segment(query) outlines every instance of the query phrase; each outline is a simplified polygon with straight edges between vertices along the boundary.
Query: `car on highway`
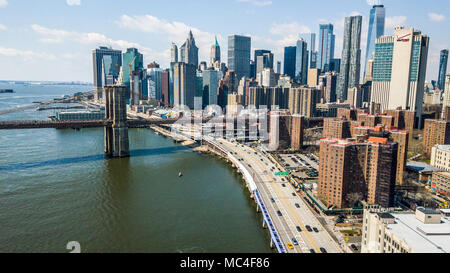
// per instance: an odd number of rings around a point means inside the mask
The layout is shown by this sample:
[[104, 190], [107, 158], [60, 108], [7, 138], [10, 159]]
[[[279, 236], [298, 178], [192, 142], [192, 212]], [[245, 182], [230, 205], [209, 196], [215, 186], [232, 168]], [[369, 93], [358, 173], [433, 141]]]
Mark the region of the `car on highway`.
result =
[[296, 197], [296, 194], [294, 193], [292, 193], [292, 196]]
[[293, 246], [292, 243], [287, 243], [288, 248], [292, 250], [293, 249], [295, 248]]
[[279, 216], [283, 216], [282, 215], [281, 211], [277, 211], [277, 213]]
[[294, 205], [298, 208], [300, 208], [300, 205], [297, 203]]
[[318, 233], [320, 231], [315, 227], [313, 228], [314, 232]]
[[314, 249], [310, 249], [310, 253], [316, 253]]
[[354, 251], [358, 251], [358, 247], [356, 245], [352, 244], [351, 243], [351, 247]]
[[320, 248], [320, 251], [323, 253], [327, 253], [326, 249], [324, 248]]
[[286, 185], [284, 184], [281, 185], [284, 187], [286, 187]]
[[276, 203], [275, 202], [274, 198], [271, 198], [272, 203]]
[[305, 228], [310, 232], [312, 232], [313, 231], [311, 227], [308, 225], [306, 225]]
[[298, 232], [302, 232], [301, 228], [298, 226], [296, 228]]
[[299, 245], [298, 242], [294, 236], [292, 239], [293, 244], [295, 245]]

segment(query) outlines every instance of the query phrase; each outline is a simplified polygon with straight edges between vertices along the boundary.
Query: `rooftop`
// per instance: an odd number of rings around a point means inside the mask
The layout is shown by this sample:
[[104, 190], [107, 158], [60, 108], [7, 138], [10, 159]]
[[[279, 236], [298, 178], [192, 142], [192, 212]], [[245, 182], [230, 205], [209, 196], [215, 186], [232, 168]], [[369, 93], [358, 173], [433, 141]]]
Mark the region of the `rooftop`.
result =
[[448, 152], [450, 152], [450, 145], [438, 145], [440, 144], [436, 145], [433, 147], [439, 150], [442, 150]]
[[407, 163], [406, 165], [408, 169], [418, 172], [425, 172], [440, 171], [440, 169], [432, 166], [423, 162], [418, 162], [412, 161]]
[[444, 218], [442, 219], [440, 224], [425, 224], [418, 220], [414, 213], [394, 213], [392, 214], [395, 218], [395, 224], [387, 224], [387, 229], [397, 237], [404, 241], [406, 243], [417, 253], [450, 253], [450, 222]]

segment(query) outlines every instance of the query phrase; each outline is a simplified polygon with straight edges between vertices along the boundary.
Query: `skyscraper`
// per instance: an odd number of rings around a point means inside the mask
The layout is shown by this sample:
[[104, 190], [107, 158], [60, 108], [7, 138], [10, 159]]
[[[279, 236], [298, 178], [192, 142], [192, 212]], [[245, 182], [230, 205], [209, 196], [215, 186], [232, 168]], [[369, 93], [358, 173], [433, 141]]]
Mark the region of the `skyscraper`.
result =
[[235, 71], [238, 82], [243, 76], [250, 77], [250, 61], [251, 41], [250, 37], [236, 35], [232, 35], [228, 37], [228, 67], [229, 71]]
[[296, 46], [290, 46], [284, 48], [284, 75], [286, 75], [293, 79], [295, 78], [295, 74], [296, 56], [296, 50], [297, 50]]
[[182, 62], [174, 63], [174, 80], [173, 84], [174, 92], [174, 106], [180, 106], [185, 105], [189, 107], [190, 109], [194, 109], [194, 98], [196, 90], [196, 66]]
[[308, 55], [309, 61], [308, 68], [316, 68], [317, 55], [316, 48], [316, 34], [314, 33], [308, 33], [306, 34], [300, 34], [300, 38], [302, 38], [308, 45]]
[[256, 74], [257, 74], [261, 72], [266, 68], [273, 68], [274, 55], [268, 50], [256, 50], [255, 52]]
[[364, 77], [366, 76], [367, 70], [367, 66], [369, 61], [372, 57], [375, 51], [375, 45], [376, 39], [384, 35], [385, 23], [385, 15], [386, 11], [383, 5], [374, 5], [370, 11], [370, 16], [369, 20], [368, 33], [366, 51], [366, 55], [364, 65]]
[[178, 48], [176, 44], [172, 43], [171, 48], [171, 63], [179, 62], [178, 61]]
[[194, 65], [197, 69], [198, 67], [198, 47], [196, 47], [195, 40], [193, 36], [192, 31], [190, 31], [187, 39], [185, 43], [181, 46], [180, 51], [180, 56], [181, 62]]
[[331, 69], [329, 67], [331, 61], [334, 57], [335, 41], [335, 36], [333, 33], [333, 24], [321, 24], [319, 34], [319, 46], [317, 55], [317, 59], [316, 68], [322, 69], [322, 72], [327, 72]]
[[220, 47], [217, 40], [217, 37], [215, 37], [215, 43], [211, 48], [210, 65], [212, 67], [214, 67], [214, 65], [218, 60], [219, 64], [221, 60], [221, 54]]
[[299, 83], [303, 85], [307, 83], [308, 52], [307, 48], [307, 44], [304, 40], [300, 38], [297, 42], [296, 51], [295, 73], [295, 80]]
[[438, 86], [440, 90], [444, 90], [445, 88], [445, 82], [447, 70], [448, 59], [449, 51], [446, 49], [442, 50], [441, 49], [440, 56], [439, 72], [438, 81]]
[[[429, 43], [429, 37], [412, 28], [406, 29], [402, 27], [397, 27], [394, 31], [394, 36], [384, 36], [377, 39], [375, 47], [375, 55], [373, 69], [373, 79], [371, 95], [371, 101], [377, 103], [381, 104], [382, 110], [395, 109], [400, 107], [405, 110], [416, 111], [416, 117], [420, 118], [422, 113], [422, 109]], [[417, 123], [420, 129], [421, 124]]]
[[220, 80], [222, 77], [222, 73], [223, 72], [215, 70], [210, 69], [203, 71], [203, 101], [202, 99], [203, 104], [203, 108], [207, 107], [209, 105], [217, 105], [218, 103], [218, 89]]
[[361, 39], [362, 16], [351, 16], [345, 18], [344, 33], [344, 38], [340, 72], [338, 80], [337, 93], [338, 98], [342, 101], [347, 100], [348, 89], [358, 87], [360, 79], [360, 67], [361, 51], [360, 47]]
[[104, 47], [100, 47], [92, 51], [93, 61], [93, 77], [95, 93], [95, 99], [98, 100], [102, 99], [103, 86], [115, 84], [115, 82], [119, 75], [120, 69], [122, 66], [122, 52], [119, 50], [114, 50], [110, 48]]
[[[123, 79], [122, 83], [130, 90], [130, 75], [131, 75], [133, 71], [142, 71], [143, 69], [143, 55], [135, 48], [128, 48], [126, 52], [124, 53], [123, 54]], [[131, 67], [131, 72], [130, 70]]]

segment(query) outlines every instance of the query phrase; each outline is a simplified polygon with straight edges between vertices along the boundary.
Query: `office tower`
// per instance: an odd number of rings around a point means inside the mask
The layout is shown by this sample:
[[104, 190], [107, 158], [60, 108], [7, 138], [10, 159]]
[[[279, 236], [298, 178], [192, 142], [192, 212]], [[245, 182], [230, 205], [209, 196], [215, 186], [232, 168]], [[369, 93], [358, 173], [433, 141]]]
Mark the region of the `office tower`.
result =
[[336, 102], [337, 97], [336, 93], [337, 87], [337, 82], [338, 74], [335, 72], [328, 72], [324, 75], [326, 75], [326, 80], [325, 97], [325, 101], [328, 103]]
[[296, 57], [296, 53], [297, 49], [296, 46], [290, 46], [284, 48], [284, 75], [286, 75], [293, 79], [295, 78]]
[[362, 106], [362, 89], [358, 87], [348, 88], [348, 93], [346, 102], [353, 108], [361, 108]]
[[162, 100], [162, 71], [163, 71], [159, 66], [149, 65], [147, 71], [148, 77], [149, 75], [148, 84], [149, 82], [148, 97], [150, 99], [158, 100]]
[[167, 70], [165, 70], [161, 72], [161, 87], [162, 101], [166, 107], [170, 105], [170, 101], [169, 84], [169, 71]]
[[308, 69], [315, 68], [316, 68], [316, 59], [317, 55], [316, 48], [316, 34], [314, 33], [308, 33], [306, 34], [300, 34], [300, 38], [301, 38], [307, 43], [308, 47], [308, 57], [309, 61], [308, 65]]
[[432, 147], [436, 145], [445, 145], [450, 144], [450, 122], [443, 120], [426, 119], [424, 124], [423, 141], [422, 150], [422, 154], [428, 158], [430, 158], [431, 154]]
[[373, 70], [374, 58], [370, 59], [366, 65], [366, 70], [365, 77], [363, 82], [364, 84], [373, 81]]
[[375, 52], [375, 42], [379, 37], [384, 36], [385, 22], [385, 15], [386, 11], [383, 5], [374, 5], [370, 11], [370, 15], [368, 29], [368, 33], [366, 49], [366, 56], [364, 64], [365, 68], [364, 69], [364, 78], [367, 74], [367, 68], [369, 60], [371, 60]]
[[100, 47], [92, 51], [93, 61], [93, 77], [95, 97], [96, 100], [101, 100], [103, 96], [103, 86], [110, 84], [115, 84], [115, 81], [118, 79], [120, 70], [122, 66], [122, 52], [119, 50], [114, 50], [110, 48], [104, 47]]
[[258, 73], [256, 81], [258, 82], [260, 86], [267, 87], [273, 87], [277, 85], [277, 78], [273, 69], [269, 68], [264, 68], [264, 70]]
[[334, 59], [335, 40], [335, 36], [333, 33], [333, 24], [321, 24], [319, 34], [319, 46], [317, 55], [317, 59], [316, 68], [320, 68], [322, 72], [326, 72], [330, 71], [330, 64], [332, 59]]
[[238, 80], [245, 76], [248, 77], [250, 76], [250, 61], [251, 41], [250, 37], [236, 35], [232, 35], [228, 37], [228, 69], [235, 72]]
[[130, 105], [138, 105], [140, 100], [142, 100], [142, 95], [143, 83], [142, 79], [144, 74], [142, 70], [133, 70], [130, 75], [129, 91]]
[[217, 40], [217, 37], [215, 37], [215, 43], [216, 44], [212, 45], [211, 49], [210, 66], [213, 67], [216, 62], [221, 62], [221, 54], [220, 47]]
[[277, 61], [276, 73], [279, 74], [281, 74], [281, 62], [279, 61]]
[[295, 75], [295, 79], [298, 83], [302, 85], [306, 85], [307, 83], [307, 78], [308, 56], [307, 43], [302, 39], [301, 39], [297, 41], [296, 50], [296, 54]]
[[130, 85], [130, 75], [131, 75], [133, 71], [142, 71], [143, 69], [143, 55], [135, 48], [128, 48], [126, 52], [122, 54], [123, 62], [123, 77], [122, 84], [124, 85], [130, 90], [131, 86]]
[[316, 110], [316, 105], [320, 100], [320, 90], [315, 88], [303, 87], [298, 88], [290, 88], [289, 90], [288, 103], [288, 107], [291, 114], [297, 114], [305, 116], [307, 118], [314, 117]]
[[200, 61], [200, 64], [198, 68], [200, 71], [203, 71], [207, 69], [208, 67], [206, 62], [202, 61], [201, 63]]
[[447, 70], [448, 59], [449, 51], [446, 49], [442, 50], [441, 49], [440, 56], [439, 72], [438, 81], [438, 86], [440, 90], [444, 90], [445, 86], [445, 81]]
[[270, 51], [268, 52], [262, 53], [262, 55], [260, 55], [256, 56], [256, 61], [255, 59], [256, 65], [256, 74], [260, 73], [261, 72], [266, 68], [270, 68], [273, 69], [274, 55]]
[[222, 73], [221, 71], [213, 70], [210, 69], [208, 70], [203, 71], [203, 108], [207, 107], [209, 105], [217, 105], [218, 103], [218, 91], [219, 83], [222, 77]]
[[345, 18], [344, 33], [344, 38], [340, 72], [338, 78], [337, 95], [339, 100], [343, 101], [347, 100], [347, 95], [349, 88], [354, 88], [359, 86], [360, 76], [360, 68], [361, 50], [360, 48], [361, 36], [362, 16], [351, 16]]
[[445, 84], [445, 88], [444, 92], [442, 110], [442, 119], [448, 119], [450, 114], [450, 74], [449, 72], [446, 76]]
[[226, 72], [225, 77], [219, 82], [218, 95], [218, 105], [224, 109], [225, 109], [227, 104], [228, 98], [228, 94], [230, 94], [237, 93], [238, 85], [239, 83], [237, 79], [236, 74], [234, 71], [230, 71]]
[[248, 105], [252, 105], [258, 108], [262, 106], [266, 106], [270, 110], [275, 108], [272, 106], [278, 106], [279, 109], [287, 109], [288, 107], [289, 92], [289, 88], [274, 87], [269, 87], [253, 86], [249, 88], [249, 94]]
[[193, 36], [192, 31], [190, 31], [188, 35], [188, 37], [186, 41], [180, 48], [180, 56], [181, 62], [194, 65], [197, 69], [199, 64], [198, 59], [198, 48], [195, 43], [195, 40]]
[[227, 103], [226, 114], [229, 116], [235, 116], [239, 114], [238, 111], [238, 105], [242, 105], [243, 103], [243, 96], [236, 93], [232, 93], [234, 94], [228, 94], [227, 99]]
[[254, 79], [256, 78], [256, 63], [252, 60], [250, 60], [250, 77]]
[[181, 106], [185, 105], [191, 109], [194, 109], [194, 98], [196, 90], [196, 66], [182, 62], [174, 63], [174, 83], [173, 81], [174, 89], [174, 106]]
[[[419, 121], [422, 114], [422, 109], [426, 71], [429, 43], [429, 37], [414, 29], [406, 29], [402, 27], [397, 27], [394, 31], [394, 36], [384, 36], [377, 39], [375, 47], [375, 56], [373, 70], [373, 78], [371, 96], [371, 102], [380, 103], [382, 110], [398, 108], [415, 111]], [[422, 126], [418, 123], [419, 128]]]
[[172, 43], [171, 48], [171, 61], [169, 62], [174, 63], [178, 62], [178, 48], [176, 44]]
[[203, 109], [203, 101], [202, 103], [203, 97], [203, 72], [201, 71], [197, 71], [196, 76], [196, 87], [194, 97], [194, 109]]
[[390, 142], [385, 138], [369, 137], [367, 141], [362, 138], [357, 140], [353, 139], [346, 140], [327, 138], [320, 140], [320, 149], [318, 194], [321, 198], [325, 199], [328, 206], [332, 206], [337, 209], [346, 208], [355, 206], [357, 202], [364, 200], [371, 205], [377, 204], [387, 208], [393, 205], [396, 174], [396, 159], [398, 144]]
[[254, 59], [255, 63], [257, 62], [257, 58], [258, 56], [262, 56], [267, 53], [271, 53], [271, 51], [270, 50], [258, 49], [256, 50], [254, 50]]
[[328, 71], [331, 72], [336, 72], [340, 73], [341, 59], [337, 58], [333, 58], [330, 63]]
[[316, 68], [313, 68], [308, 70], [307, 79], [307, 84], [309, 87], [313, 87], [315, 88], [318, 86], [319, 82], [320, 70]]

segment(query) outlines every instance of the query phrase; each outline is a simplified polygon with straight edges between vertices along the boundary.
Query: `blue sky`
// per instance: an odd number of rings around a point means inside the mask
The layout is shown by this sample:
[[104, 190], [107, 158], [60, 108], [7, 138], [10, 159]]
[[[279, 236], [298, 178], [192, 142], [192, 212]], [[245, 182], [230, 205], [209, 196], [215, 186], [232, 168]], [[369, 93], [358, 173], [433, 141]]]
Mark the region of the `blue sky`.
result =
[[[227, 61], [227, 36], [231, 34], [243, 34], [252, 36], [252, 49], [271, 49], [275, 54], [275, 59], [282, 61], [283, 46], [294, 45], [299, 33], [310, 32], [318, 32], [319, 23], [334, 23], [336, 38], [336, 57], [341, 56], [344, 17], [357, 14], [363, 15], [362, 46], [362, 53], [365, 57], [368, 17], [371, 0], [171, 0], [135, 0], [131, 1], [117, 0], [0, 0], [0, 80], [31, 80], [92, 81], [92, 63], [91, 50], [100, 45], [108, 45], [122, 50], [128, 47], [136, 47], [144, 53], [145, 63], [156, 61], [165, 67], [169, 64], [169, 48], [172, 41], [181, 46], [187, 36], [188, 30], [192, 28], [197, 44], [200, 49], [200, 60], [208, 60], [211, 45], [216, 34], [222, 51], [222, 60]], [[401, 25], [421, 30], [425, 34], [430, 36], [430, 45], [427, 80], [437, 79], [439, 60], [439, 50], [450, 47], [450, 0], [401, 0], [383, 0], [387, 10], [386, 34], [391, 34], [394, 26]]]

